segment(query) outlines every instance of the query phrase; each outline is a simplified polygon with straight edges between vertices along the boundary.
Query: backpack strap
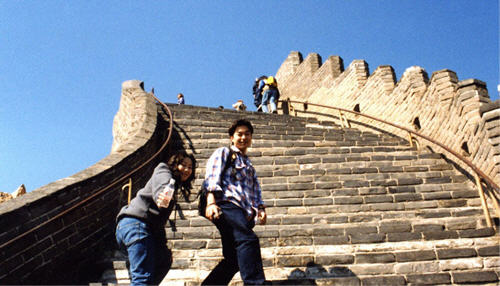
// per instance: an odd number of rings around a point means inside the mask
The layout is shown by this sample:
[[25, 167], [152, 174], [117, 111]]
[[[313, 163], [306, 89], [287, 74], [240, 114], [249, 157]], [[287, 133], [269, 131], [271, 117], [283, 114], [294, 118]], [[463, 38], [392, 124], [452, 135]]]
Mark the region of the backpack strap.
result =
[[[226, 172], [229, 167], [233, 167], [236, 157], [236, 152], [230, 147], [229, 146], [229, 151], [226, 157], [224, 168], [222, 170], [220, 175], [222, 175]], [[220, 176], [220, 184], [222, 184], [222, 176]]]

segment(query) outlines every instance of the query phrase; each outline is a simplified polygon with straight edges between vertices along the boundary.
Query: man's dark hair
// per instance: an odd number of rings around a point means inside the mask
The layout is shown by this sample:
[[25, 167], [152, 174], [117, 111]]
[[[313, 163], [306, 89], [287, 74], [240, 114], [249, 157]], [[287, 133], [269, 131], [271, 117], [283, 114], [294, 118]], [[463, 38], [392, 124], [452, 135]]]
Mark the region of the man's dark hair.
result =
[[229, 127], [228, 132], [229, 136], [233, 136], [235, 131], [237, 127], [242, 126], [246, 126], [249, 130], [252, 135], [253, 133], [253, 127], [250, 121], [249, 121], [245, 119], [241, 119], [234, 121], [230, 128]]

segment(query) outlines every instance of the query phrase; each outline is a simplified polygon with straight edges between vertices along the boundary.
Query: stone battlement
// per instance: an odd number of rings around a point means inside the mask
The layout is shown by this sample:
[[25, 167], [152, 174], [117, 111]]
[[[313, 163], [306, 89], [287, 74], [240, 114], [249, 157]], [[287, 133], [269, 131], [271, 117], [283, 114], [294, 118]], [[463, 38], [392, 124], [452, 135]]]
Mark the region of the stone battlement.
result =
[[[485, 83], [475, 79], [459, 80], [455, 72], [446, 69], [434, 72], [430, 79], [423, 68], [416, 66], [409, 67], [398, 82], [392, 66], [380, 66], [371, 75], [367, 63], [362, 60], [355, 60], [344, 70], [343, 60], [338, 56], [331, 56], [323, 63], [320, 55], [311, 52], [304, 61], [300, 52], [292, 51], [276, 73], [282, 98], [338, 107], [350, 110], [355, 110], [417, 131], [442, 143], [458, 153], [463, 155], [498, 184], [500, 184], [500, 100], [491, 102]], [[394, 133], [399, 132], [374, 121], [356, 117], [356, 121], [369, 124]], [[308, 111], [333, 114], [331, 110], [309, 107]], [[421, 140], [420, 144], [428, 144]], [[438, 150], [437, 146], [429, 146]]]

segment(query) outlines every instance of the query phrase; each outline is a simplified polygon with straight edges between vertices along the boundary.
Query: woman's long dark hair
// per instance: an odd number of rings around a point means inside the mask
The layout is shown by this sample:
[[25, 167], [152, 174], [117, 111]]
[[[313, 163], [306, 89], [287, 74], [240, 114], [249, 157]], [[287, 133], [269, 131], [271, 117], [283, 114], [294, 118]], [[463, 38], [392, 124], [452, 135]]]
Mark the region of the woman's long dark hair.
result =
[[[195, 177], [195, 170], [196, 162], [194, 156], [190, 154], [188, 154], [184, 151], [180, 151], [175, 153], [168, 159], [167, 164], [173, 175], [183, 196], [187, 203], [189, 201], [189, 197], [191, 193], [192, 186], [192, 182]], [[178, 170], [178, 165], [182, 163], [185, 158], [191, 159], [192, 163], [192, 172], [186, 181], [182, 182], [180, 181], [181, 176]]]

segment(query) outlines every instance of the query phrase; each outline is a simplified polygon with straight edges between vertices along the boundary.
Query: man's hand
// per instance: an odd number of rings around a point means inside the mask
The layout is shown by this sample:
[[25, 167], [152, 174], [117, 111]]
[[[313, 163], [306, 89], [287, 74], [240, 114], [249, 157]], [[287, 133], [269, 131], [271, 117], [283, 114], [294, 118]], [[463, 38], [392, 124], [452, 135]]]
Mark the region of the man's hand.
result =
[[205, 217], [209, 219], [211, 221], [213, 221], [219, 218], [222, 212], [221, 211], [221, 210], [216, 204], [215, 198], [213, 193], [209, 192], [207, 195], [207, 206], [205, 212]]
[[265, 210], [266, 209], [259, 209], [258, 212], [258, 223], [261, 225], [265, 225], [267, 220], [267, 216]]
[[219, 218], [220, 218], [221, 213], [222, 213], [219, 207], [214, 203], [212, 204], [207, 206], [205, 212], [205, 216], [211, 221], [213, 221]]

